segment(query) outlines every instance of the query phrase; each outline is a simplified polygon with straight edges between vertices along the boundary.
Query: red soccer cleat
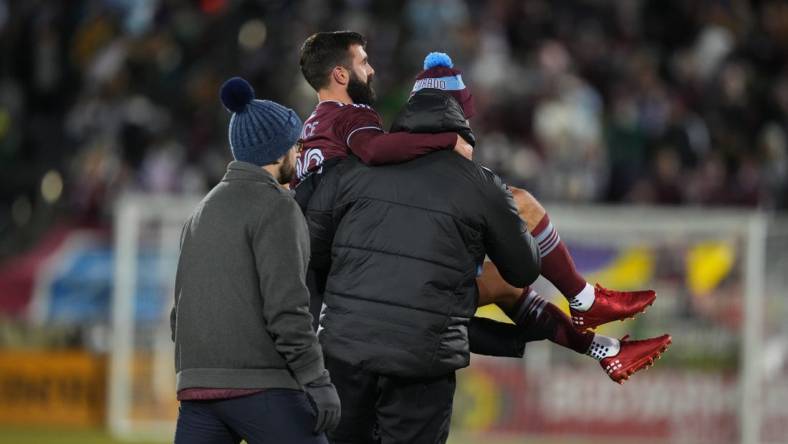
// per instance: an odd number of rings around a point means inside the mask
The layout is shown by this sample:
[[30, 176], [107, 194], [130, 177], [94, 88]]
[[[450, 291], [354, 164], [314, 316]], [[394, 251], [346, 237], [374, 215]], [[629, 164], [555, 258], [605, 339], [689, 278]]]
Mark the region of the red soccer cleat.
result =
[[653, 365], [655, 360], [660, 358], [661, 353], [665, 352], [672, 341], [671, 336], [667, 334], [658, 337], [642, 340], [627, 340], [628, 335], [623, 337], [620, 341], [620, 350], [618, 354], [614, 356], [602, 359], [600, 363], [603, 369], [613, 381], [622, 384], [633, 374], [638, 371]]
[[595, 288], [595, 299], [590, 309], [584, 312], [570, 307], [570, 313], [573, 324], [577, 330], [594, 329], [600, 325], [617, 320], [625, 320], [645, 311], [648, 306], [652, 305], [656, 297], [656, 292], [652, 290], [634, 291], [623, 291], [609, 290], [596, 283]]

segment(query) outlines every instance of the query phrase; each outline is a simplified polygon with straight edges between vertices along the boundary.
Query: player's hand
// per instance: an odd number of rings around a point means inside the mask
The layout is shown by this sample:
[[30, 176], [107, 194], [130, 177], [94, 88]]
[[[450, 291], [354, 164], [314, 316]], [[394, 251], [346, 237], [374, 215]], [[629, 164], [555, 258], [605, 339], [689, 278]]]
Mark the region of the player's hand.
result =
[[459, 135], [457, 135], [457, 140], [454, 147], [453, 151], [464, 157], [469, 160], [472, 160], [473, 151], [473, 147], [464, 139]]
[[327, 432], [336, 428], [340, 421], [341, 409], [340, 400], [335, 387], [331, 382], [327, 371], [322, 376], [311, 382], [306, 384], [304, 388], [312, 403], [316, 413], [316, 422], [314, 430], [316, 434]]

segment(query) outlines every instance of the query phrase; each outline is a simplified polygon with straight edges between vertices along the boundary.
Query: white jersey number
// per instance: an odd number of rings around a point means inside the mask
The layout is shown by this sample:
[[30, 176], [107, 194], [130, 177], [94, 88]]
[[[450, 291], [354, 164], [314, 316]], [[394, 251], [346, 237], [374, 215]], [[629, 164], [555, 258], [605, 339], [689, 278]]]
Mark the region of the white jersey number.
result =
[[297, 162], [296, 169], [299, 180], [303, 180], [310, 172], [310, 170], [320, 166], [320, 168], [314, 172], [322, 173], [322, 165], [325, 159], [322, 151], [318, 148], [312, 148], [303, 152]]

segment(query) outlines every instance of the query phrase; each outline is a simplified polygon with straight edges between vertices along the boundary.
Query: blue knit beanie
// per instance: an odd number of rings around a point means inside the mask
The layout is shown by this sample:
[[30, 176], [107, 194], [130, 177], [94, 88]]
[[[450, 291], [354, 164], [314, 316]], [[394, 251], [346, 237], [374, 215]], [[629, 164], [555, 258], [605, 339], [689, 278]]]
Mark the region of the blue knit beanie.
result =
[[239, 77], [232, 77], [222, 85], [220, 93], [221, 100], [226, 109], [233, 113], [229, 125], [229, 142], [233, 157], [237, 160], [260, 166], [272, 164], [290, 149], [300, 137], [302, 121], [293, 110], [272, 101], [255, 99], [253, 87], [244, 79]]

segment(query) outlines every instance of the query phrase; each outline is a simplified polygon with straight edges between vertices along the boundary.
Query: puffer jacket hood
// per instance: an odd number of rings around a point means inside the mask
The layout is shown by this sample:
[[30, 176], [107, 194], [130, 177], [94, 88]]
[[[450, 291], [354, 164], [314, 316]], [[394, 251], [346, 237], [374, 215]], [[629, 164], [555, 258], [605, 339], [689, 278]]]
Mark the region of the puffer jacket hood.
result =
[[473, 146], [475, 146], [476, 140], [460, 105], [454, 97], [444, 91], [437, 89], [427, 88], [418, 91], [410, 97], [406, 105], [398, 115], [390, 128], [390, 132], [428, 133], [451, 132], [457, 133]]

